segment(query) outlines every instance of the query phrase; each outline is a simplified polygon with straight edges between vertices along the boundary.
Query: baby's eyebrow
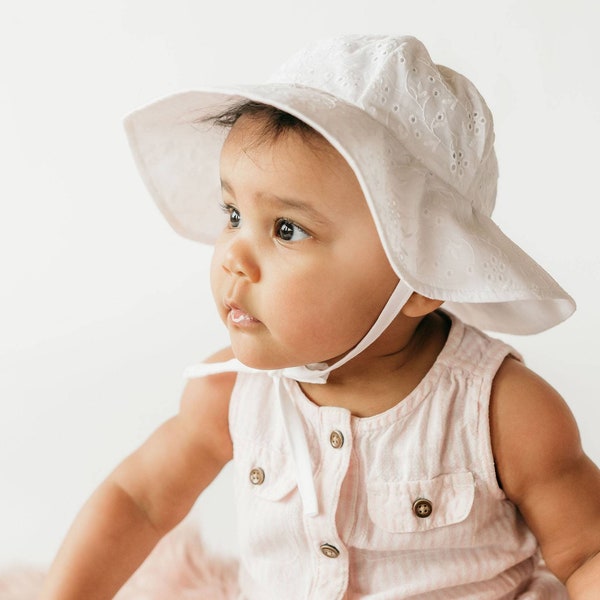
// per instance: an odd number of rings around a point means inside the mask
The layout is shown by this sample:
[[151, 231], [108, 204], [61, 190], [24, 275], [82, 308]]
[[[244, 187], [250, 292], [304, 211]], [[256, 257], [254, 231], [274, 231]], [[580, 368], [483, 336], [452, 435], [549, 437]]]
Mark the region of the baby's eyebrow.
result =
[[[273, 194], [263, 193], [258, 196], [259, 199], [268, 202], [278, 209], [289, 209], [301, 212], [306, 214], [308, 218], [320, 224], [330, 224], [330, 220], [321, 212], [306, 202], [301, 200], [287, 197], [281, 197]], [[221, 189], [235, 197], [235, 193], [232, 186], [225, 180], [221, 179]]]
[[233, 195], [233, 190], [229, 183], [226, 180], [220, 179], [221, 190], [226, 191], [229, 193]]
[[329, 224], [329, 221], [322, 213], [312, 206], [303, 201], [291, 198], [284, 198], [276, 196], [268, 196], [267, 199], [284, 209], [293, 209], [293, 210], [305, 213], [307, 217], [314, 221], [325, 224]]

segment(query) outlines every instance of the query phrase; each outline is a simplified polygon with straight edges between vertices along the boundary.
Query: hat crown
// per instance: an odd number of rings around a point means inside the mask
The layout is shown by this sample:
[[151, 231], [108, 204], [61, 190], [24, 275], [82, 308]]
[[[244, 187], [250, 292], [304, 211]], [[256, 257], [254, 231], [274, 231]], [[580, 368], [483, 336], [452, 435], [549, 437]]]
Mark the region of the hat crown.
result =
[[296, 53], [277, 70], [269, 82], [315, 88], [362, 109], [388, 129], [419, 162], [466, 198], [475, 210], [489, 216], [494, 208], [498, 175], [497, 164], [493, 148], [494, 136], [492, 115], [480, 93], [468, 79], [448, 68], [434, 64], [425, 46], [414, 37], [368, 36], [353, 35], [318, 42]]

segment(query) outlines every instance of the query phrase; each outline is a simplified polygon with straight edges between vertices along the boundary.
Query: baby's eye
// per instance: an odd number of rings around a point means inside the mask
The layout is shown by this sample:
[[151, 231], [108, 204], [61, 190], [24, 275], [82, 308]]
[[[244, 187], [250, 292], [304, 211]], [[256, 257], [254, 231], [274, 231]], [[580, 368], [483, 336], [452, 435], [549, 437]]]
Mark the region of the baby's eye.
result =
[[228, 215], [229, 219], [229, 226], [232, 228], [239, 228], [241, 221], [241, 215], [237, 209], [230, 205], [221, 205], [222, 210]]
[[297, 242], [308, 238], [311, 236], [302, 229], [302, 228], [291, 221], [284, 219], [278, 219], [275, 224], [275, 235], [284, 241], [291, 242]]

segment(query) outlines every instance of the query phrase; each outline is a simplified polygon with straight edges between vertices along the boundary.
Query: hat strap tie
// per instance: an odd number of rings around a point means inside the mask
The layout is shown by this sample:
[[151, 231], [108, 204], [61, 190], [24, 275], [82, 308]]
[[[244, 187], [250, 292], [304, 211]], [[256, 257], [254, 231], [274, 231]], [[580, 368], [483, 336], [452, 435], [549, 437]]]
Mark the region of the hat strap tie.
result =
[[402, 309], [414, 291], [404, 282], [400, 280], [372, 327], [356, 346], [330, 367], [325, 363], [316, 363], [304, 366], [272, 370], [265, 370], [248, 367], [236, 359], [215, 363], [200, 363], [189, 366], [184, 370], [183, 377], [188, 379], [226, 372], [263, 373], [273, 377], [280, 414], [296, 470], [296, 479], [303, 506], [304, 515], [313, 517], [318, 515], [318, 502], [309, 447], [299, 410], [291, 399], [292, 395], [290, 384], [291, 380], [306, 383], [325, 384], [330, 373], [355, 357], [375, 341], [387, 328]]

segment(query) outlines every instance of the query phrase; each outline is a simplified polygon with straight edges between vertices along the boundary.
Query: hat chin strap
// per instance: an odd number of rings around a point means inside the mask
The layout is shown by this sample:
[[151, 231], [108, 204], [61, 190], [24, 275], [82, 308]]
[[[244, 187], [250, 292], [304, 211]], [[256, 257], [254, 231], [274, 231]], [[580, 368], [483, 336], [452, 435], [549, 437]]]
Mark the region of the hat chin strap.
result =
[[189, 379], [224, 372], [265, 373], [275, 380], [277, 397], [281, 415], [295, 465], [297, 483], [305, 515], [315, 517], [318, 513], [318, 503], [309, 448], [300, 414], [294, 403], [290, 401], [291, 394], [290, 380], [306, 383], [325, 384], [331, 372], [350, 361], [378, 339], [400, 312], [414, 292], [405, 282], [400, 280], [373, 326], [354, 348], [338, 361], [330, 366], [325, 363], [315, 363], [303, 366], [272, 370], [264, 370], [248, 367], [236, 359], [220, 363], [201, 363], [187, 367], [184, 372], [184, 377]]
[[358, 355], [380, 337], [406, 304], [406, 303], [414, 291], [404, 282], [400, 280], [373, 326], [354, 348], [338, 361], [329, 367], [326, 363], [315, 363], [303, 366], [283, 369], [269, 372], [271, 374], [278, 374], [300, 382], [323, 384], [327, 382], [328, 377], [331, 372], [345, 364]]

